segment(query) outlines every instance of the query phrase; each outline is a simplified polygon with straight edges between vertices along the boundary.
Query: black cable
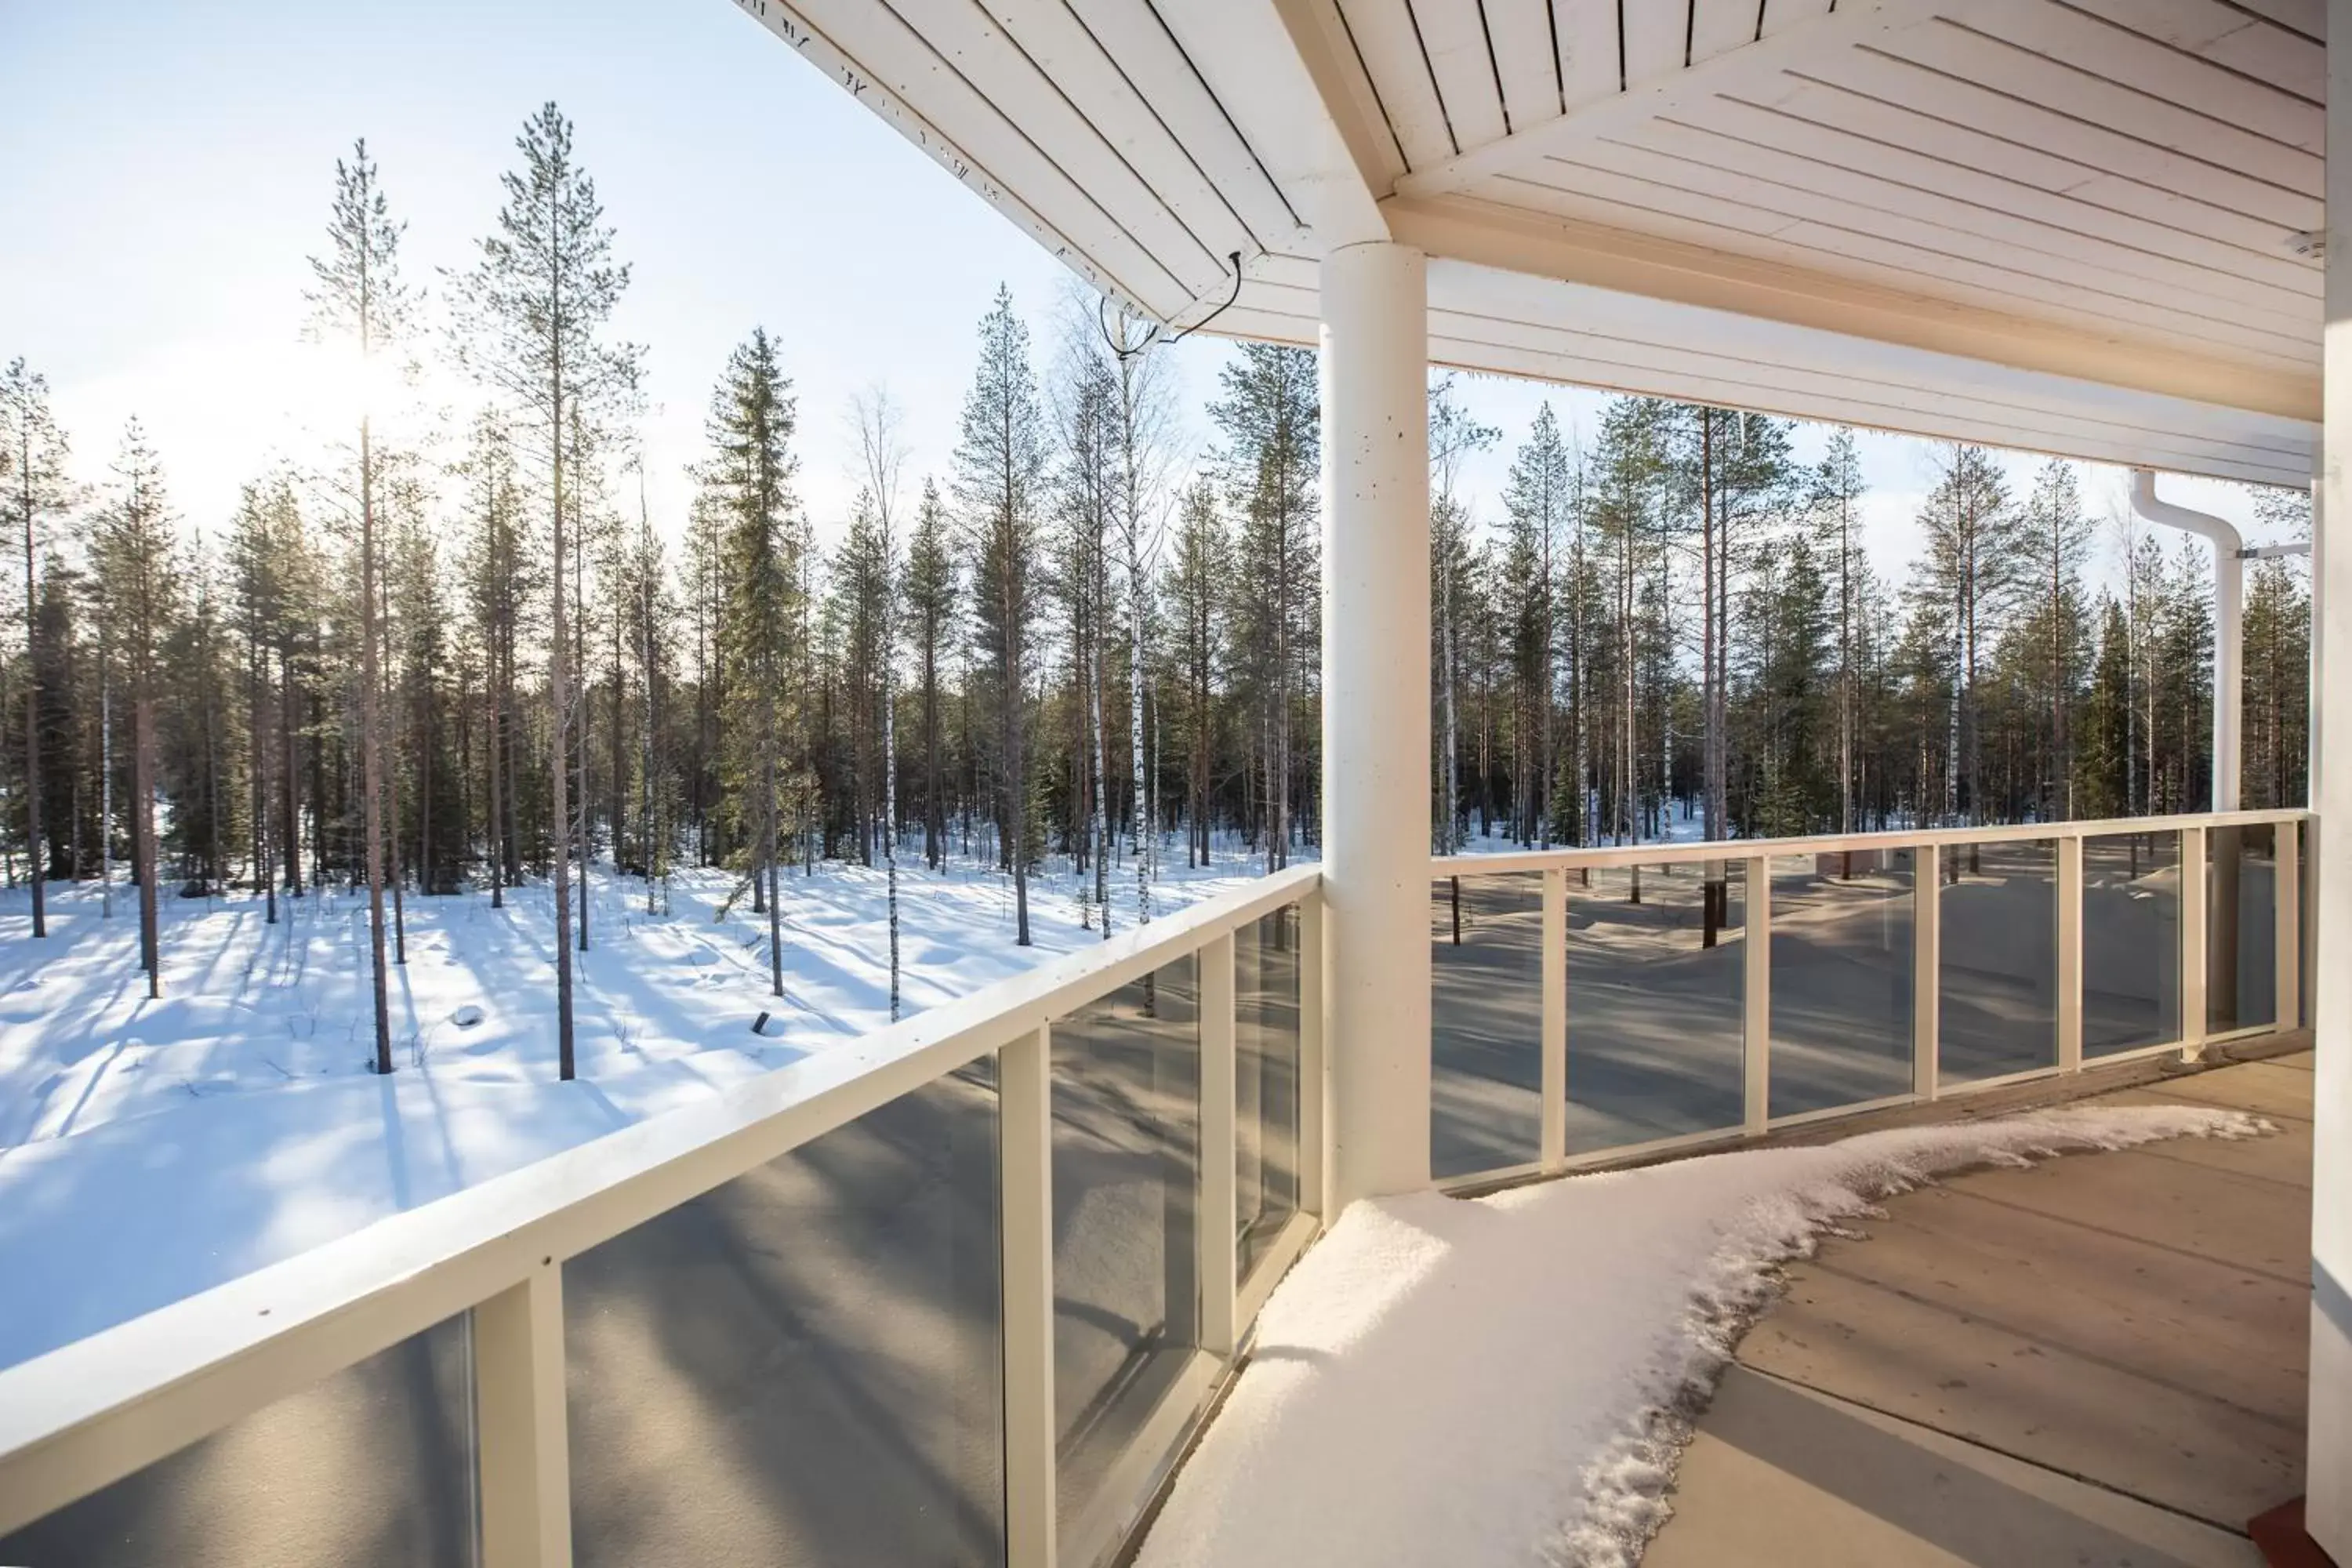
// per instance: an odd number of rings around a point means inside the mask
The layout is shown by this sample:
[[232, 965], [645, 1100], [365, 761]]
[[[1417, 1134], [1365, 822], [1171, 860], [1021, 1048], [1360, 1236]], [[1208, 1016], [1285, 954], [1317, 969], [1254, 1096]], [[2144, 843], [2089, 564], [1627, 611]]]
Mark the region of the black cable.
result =
[[1097, 296], [1097, 325], [1107, 347], [1121, 363], [1144, 353], [1163, 341], [1171, 346], [1213, 322], [1236, 302], [1244, 281], [1241, 251], [1228, 253], [1233, 274], [1233, 287], [1227, 300], [1198, 322], [1163, 338], [1166, 328], [1165, 322], [1152, 322], [1144, 340], [1131, 348], [1114, 339], [1102, 313], [1108, 297]]

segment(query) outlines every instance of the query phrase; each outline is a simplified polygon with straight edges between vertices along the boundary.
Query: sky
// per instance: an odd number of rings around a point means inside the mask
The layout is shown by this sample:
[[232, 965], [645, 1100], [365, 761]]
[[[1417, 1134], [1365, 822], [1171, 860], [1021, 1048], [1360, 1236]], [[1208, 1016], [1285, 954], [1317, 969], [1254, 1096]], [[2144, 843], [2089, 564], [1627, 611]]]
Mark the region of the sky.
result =
[[[321, 250], [336, 159], [364, 135], [405, 237], [406, 275], [438, 295], [442, 270], [463, 270], [493, 222], [523, 118], [551, 98], [569, 117], [634, 279], [613, 323], [617, 336], [646, 345], [646, 498], [656, 527], [675, 535], [684, 518], [709, 390], [731, 347], [760, 324], [778, 338], [799, 395], [802, 491], [822, 536], [837, 530], [856, 485], [852, 398], [883, 386], [903, 409], [911, 477], [946, 473], [980, 319], [1002, 284], [1031, 323], [1042, 361], [1084, 312], [1073, 279], [1003, 217], [727, 0], [484, 0], [341, 7], [266, 0], [119, 7], [1, 0], [0, 361], [21, 354], [48, 377], [80, 479], [102, 482], [126, 419], [137, 416], [161, 457], [184, 528], [224, 528], [243, 484], [288, 457], [312, 463], [342, 429], [341, 386], [326, 352], [303, 341], [309, 257]], [[1571, 427], [1595, 431], [1603, 397], [1589, 391], [1480, 376], [1463, 380], [1465, 402], [1504, 439], [1464, 471], [1475, 516], [1495, 520], [1508, 456], [1546, 398]], [[1865, 434], [1867, 543], [1882, 570], [1899, 576], [1917, 552], [1916, 509], [1934, 481], [1935, 447], [1909, 437]], [[1231, 347], [1201, 335], [1171, 355], [1189, 446], [1206, 447], [1202, 410]], [[2251, 523], [2250, 500], [2234, 486], [2169, 479], [2166, 497]], [[2084, 490], [2098, 516], [2123, 509], [2123, 471], [2086, 465]], [[1818, 458], [1826, 432], [1805, 427], [1797, 454]], [[463, 395], [455, 383], [431, 381], [425, 395]], [[2037, 459], [2010, 461], [2021, 489]]]

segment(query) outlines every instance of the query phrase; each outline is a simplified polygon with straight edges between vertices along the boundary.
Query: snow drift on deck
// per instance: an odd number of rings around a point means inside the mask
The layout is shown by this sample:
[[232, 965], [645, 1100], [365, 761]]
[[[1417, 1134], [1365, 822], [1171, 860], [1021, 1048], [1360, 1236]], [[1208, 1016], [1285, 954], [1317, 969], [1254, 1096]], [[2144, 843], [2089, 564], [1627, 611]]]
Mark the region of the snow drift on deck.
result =
[[2242, 1137], [2265, 1128], [2238, 1112], [2155, 1107], [2063, 1109], [1988, 1121], [1877, 1131], [1823, 1146], [1743, 1152], [1524, 1187], [1470, 1203], [1428, 1194], [1354, 1204], [1268, 1301], [1249, 1366], [1182, 1472], [1141, 1553], [1137, 1568], [1530, 1564], [1630, 1568], [1665, 1517], [1677, 1458], [1739, 1335], [1778, 1289], [1780, 1265], [1810, 1253], [1822, 1232], [1869, 1212], [1876, 1200], [1966, 1168], [2186, 1136]]

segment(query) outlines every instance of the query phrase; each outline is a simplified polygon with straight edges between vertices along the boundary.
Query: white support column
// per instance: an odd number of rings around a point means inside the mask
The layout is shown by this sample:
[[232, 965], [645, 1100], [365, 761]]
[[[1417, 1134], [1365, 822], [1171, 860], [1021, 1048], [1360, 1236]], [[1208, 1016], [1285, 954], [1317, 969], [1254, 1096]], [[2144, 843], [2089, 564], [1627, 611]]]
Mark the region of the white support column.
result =
[[2203, 827], [2188, 827], [2180, 832], [2179, 883], [2180, 989], [2182, 1057], [2185, 1061], [2195, 1062], [2201, 1058], [2208, 1032], [2209, 996], [2208, 834]]
[[[2317, 895], [2313, 970], [2315, 1058], [2312, 1331], [2308, 1415], [2306, 1528], [2316, 1543], [2339, 1563], [2352, 1563], [2352, 767], [2321, 766], [2321, 734], [2352, 735], [2352, 549], [2323, 549], [2325, 528], [2352, 521], [2352, 47], [2329, 50], [2326, 121], [2324, 376], [2320, 505], [2315, 509], [2313, 795], [2317, 817], [2309, 863]], [[2352, 39], [2352, 0], [2327, 0], [2327, 23], [2335, 39]]]
[[1541, 961], [1541, 1001], [1539, 1159], [1547, 1169], [1559, 1169], [1566, 1159], [1567, 1062], [1567, 871], [1555, 867], [1542, 872]]
[[477, 1306], [473, 1314], [482, 1562], [486, 1568], [569, 1568], [572, 1556], [561, 1264], [550, 1258], [527, 1280]]
[[1769, 859], [1759, 857], [1743, 859], [1744, 901], [1743, 1047], [1745, 1127], [1748, 1134], [1759, 1134], [1768, 1129], [1769, 1119], [1769, 1048], [1771, 923]]
[[1328, 1039], [1335, 1211], [1359, 1197], [1417, 1190], [1429, 1183], [1431, 973], [1427, 918], [1430, 801], [1428, 446], [1426, 263], [1419, 250], [1385, 242], [1339, 247], [1322, 262], [1323, 784], [1330, 1031]]
[[1941, 862], [1939, 850], [1931, 845], [1912, 848], [1914, 880], [1914, 1094], [1922, 1100], [1934, 1100], [1940, 1091], [1938, 1072]]
[[1200, 1217], [1194, 1228], [1199, 1286], [1202, 1300], [1201, 1349], [1221, 1357], [1230, 1357], [1236, 1348], [1237, 1251], [1236, 1133], [1237, 1110], [1235, 941], [1230, 932], [1209, 942], [1201, 952], [1200, 1077]]
[[1041, 1026], [1034, 1034], [1003, 1048], [998, 1055], [1000, 1109], [1000, 1185], [1006, 1561], [1010, 1568], [1054, 1568], [1057, 1545], [1050, 1068], [1050, 1028]]
[[2083, 1058], [2083, 924], [2084, 844], [2080, 837], [2071, 836], [2057, 840], [2056, 983], [2057, 986], [2058, 1061], [2061, 1072], [2079, 1072]]

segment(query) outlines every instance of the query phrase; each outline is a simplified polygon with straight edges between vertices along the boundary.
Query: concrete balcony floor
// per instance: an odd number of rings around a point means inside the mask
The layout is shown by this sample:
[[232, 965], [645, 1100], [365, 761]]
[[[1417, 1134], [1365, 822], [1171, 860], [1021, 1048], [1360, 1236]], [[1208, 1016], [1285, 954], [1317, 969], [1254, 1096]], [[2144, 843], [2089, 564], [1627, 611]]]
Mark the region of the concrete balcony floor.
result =
[[2219, 1105], [2267, 1117], [2281, 1131], [2244, 1142], [2188, 1139], [1970, 1174], [1895, 1198], [1859, 1239], [1833, 1238], [1790, 1273], [1787, 1295], [1746, 1337], [1683, 1461], [1671, 1519], [1647, 1550], [1645, 1567], [1945, 1568], [1948, 1565], [2260, 1565], [2246, 1521], [2303, 1492], [2314, 1074], [2309, 1048], [2097, 1094], [2083, 1103]]

